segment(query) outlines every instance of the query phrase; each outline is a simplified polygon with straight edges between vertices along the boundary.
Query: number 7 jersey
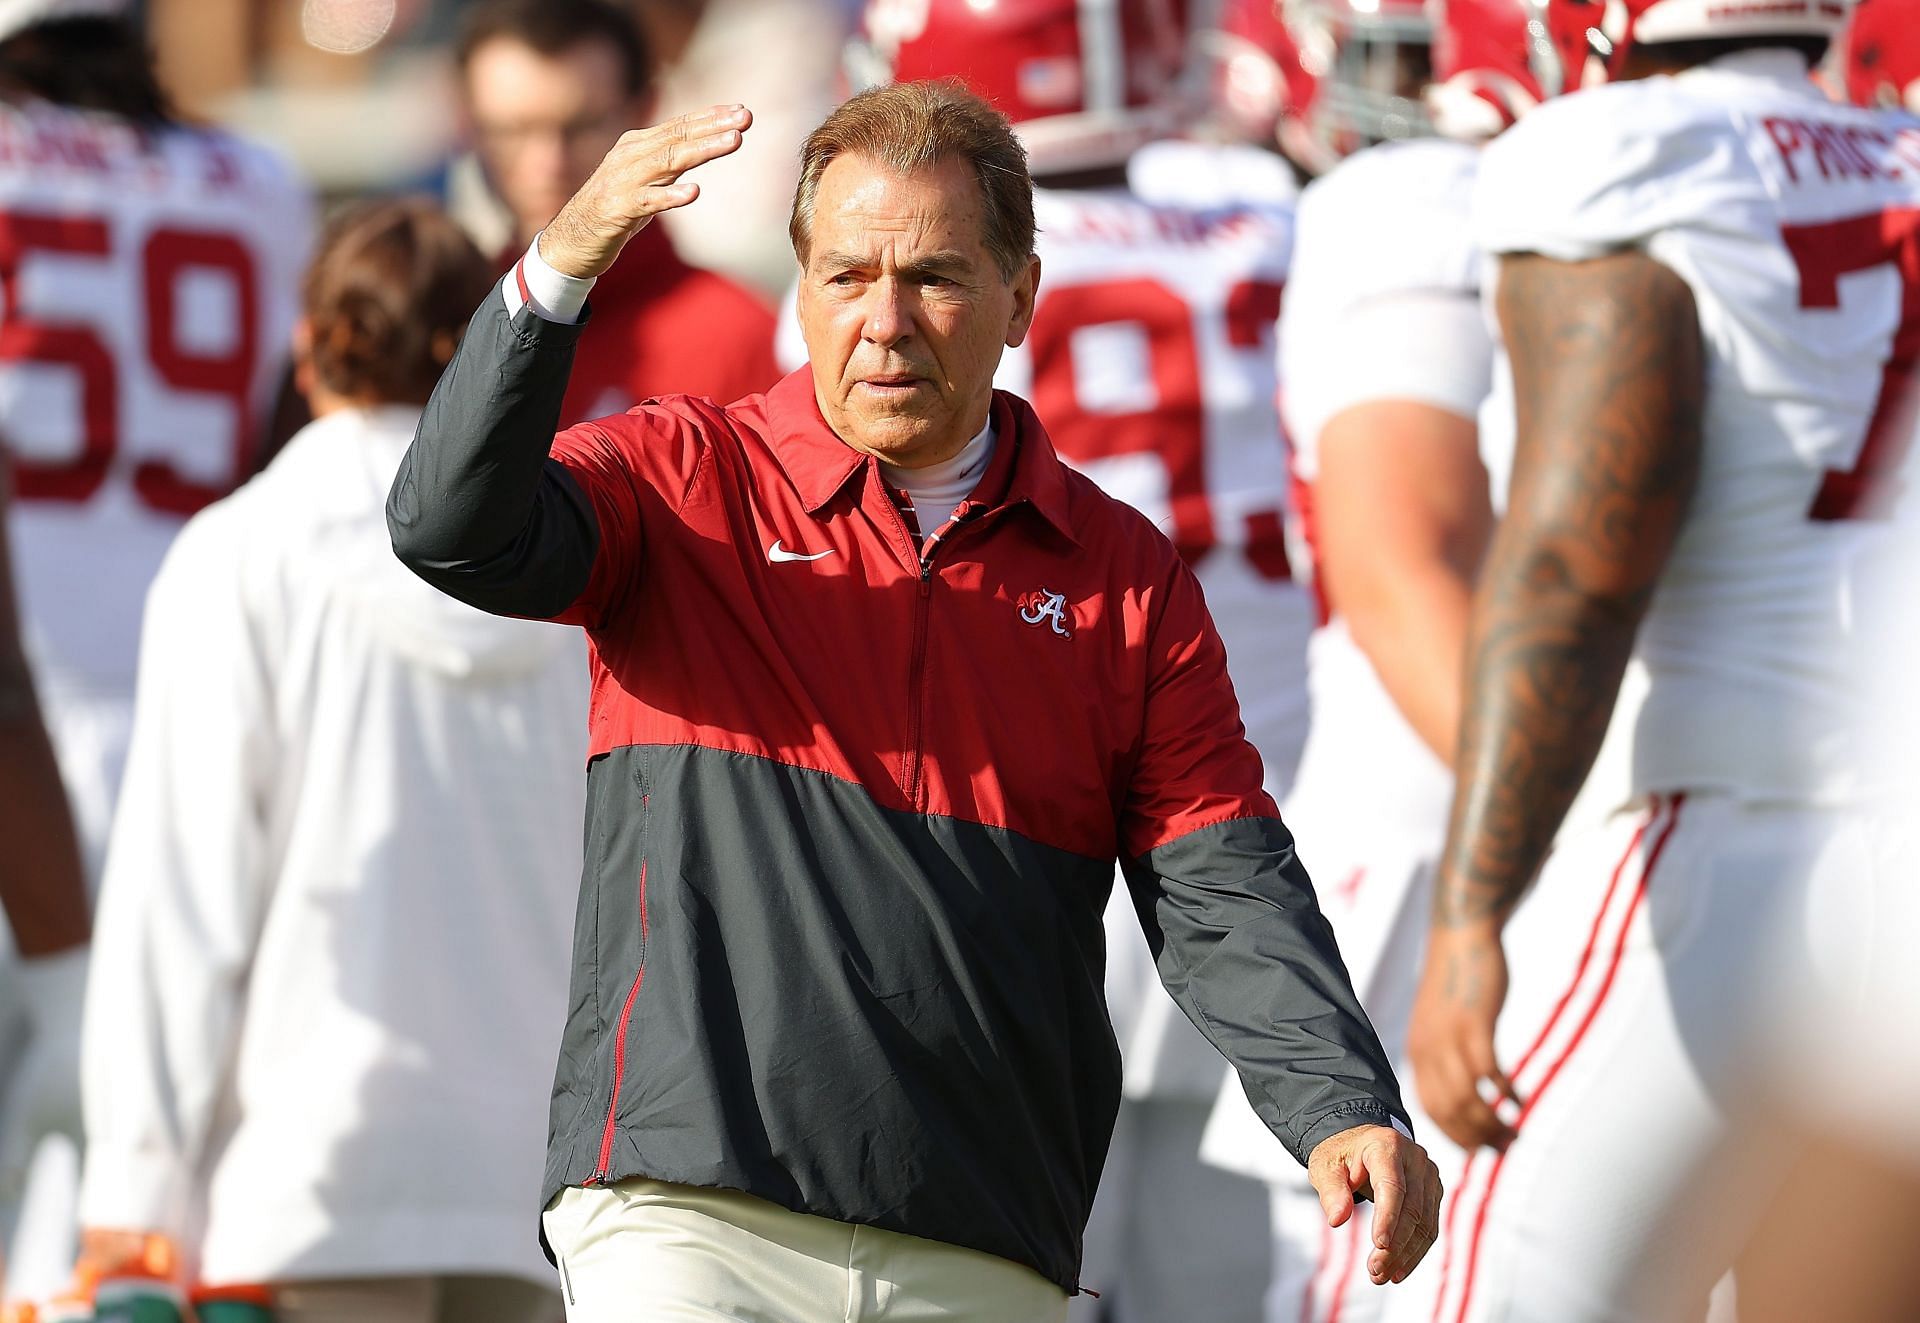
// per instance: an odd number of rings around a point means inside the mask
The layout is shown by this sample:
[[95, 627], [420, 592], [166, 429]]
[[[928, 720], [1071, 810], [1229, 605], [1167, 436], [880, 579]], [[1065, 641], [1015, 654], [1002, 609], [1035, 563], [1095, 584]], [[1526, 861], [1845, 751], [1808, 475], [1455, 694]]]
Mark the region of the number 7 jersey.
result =
[[285, 165], [267, 151], [205, 129], [174, 127], [145, 132], [115, 117], [33, 103], [0, 105], [0, 447], [11, 470], [10, 532], [27, 643], [85, 833], [96, 846], [117, 777], [145, 592], [174, 534], [188, 515], [235, 487], [250, 471], [260, 426], [286, 363], [299, 283], [311, 240], [310, 199]]
[[[1797, 54], [1756, 49], [1672, 76], [1606, 85], [1549, 102], [1485, 149], [1474, 206], [1479, 242], [1492, 253], [1533, 252], [1571, 262], [1629, 246], [1640, 248], [1685, 279], [1695, 298], [1705, 350], [1707, 388], [1698, 492], [1636, 642], [1651, 685], [1631, 748], [1636, 791], [1710, 789], [1755, 798], [1827, 803], [1865, 793], [1866, 764], [1852, 745], [1855, 692], [1848, 664], [1862, 637], [1855, 611], [1863, 579], [1897, 522], [1914, 520], [1915, 357], [1920, 348], [1920, 121], [1829, 103], [1810, 81]], [[1512, 379], [1502, 361], [1486, 425], [1512, 429]]]

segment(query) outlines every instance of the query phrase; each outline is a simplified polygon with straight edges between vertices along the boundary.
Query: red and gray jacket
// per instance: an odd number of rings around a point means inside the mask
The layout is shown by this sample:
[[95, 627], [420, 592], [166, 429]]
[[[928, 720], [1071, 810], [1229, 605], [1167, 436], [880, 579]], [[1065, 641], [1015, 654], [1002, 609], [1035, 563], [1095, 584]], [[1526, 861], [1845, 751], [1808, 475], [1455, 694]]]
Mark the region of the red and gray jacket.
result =
[[979, 488], [944, 527], [916, 539], [875, 464], [824, 425], [805, 371], [730, 406], [678, 395], [554, 435], [578, 327], [507, 312], [497, 293], [482, 307], [430, 404], [388, 502], [399, 557], [452, 596], [493, 611], [575, 622], [587, 629], [594, 655], [588, 813], [570, 1009], [553, 1092], [545, 1193], [633, 1176], [742, 1190], [794, 1210], [972, 1247], [1029, 1265], [1070, 1291], [1076, 1289], [1081, 1237], [1118, 1106], [1120, 1062], [1103, 1001], [1103, 911], [1118, 859], [1167, 988], [1240, 1073], [1257, 1111], [1297, 1158], [1340, 1129], [1406, 1118], [1385, 1053], [1364, 1015], [1241, 725], [1221, 646], [1194, 578], [1148, 521], [1063, 465], [1025, 402], [995, 394], [996, 454]]

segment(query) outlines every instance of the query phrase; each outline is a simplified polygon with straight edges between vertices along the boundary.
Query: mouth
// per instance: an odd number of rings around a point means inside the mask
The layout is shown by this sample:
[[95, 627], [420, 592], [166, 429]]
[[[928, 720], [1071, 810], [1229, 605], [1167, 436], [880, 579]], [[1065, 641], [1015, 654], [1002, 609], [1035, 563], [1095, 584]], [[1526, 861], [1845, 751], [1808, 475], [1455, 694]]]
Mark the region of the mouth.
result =
[[878, 375], [860, 380], [857, 384], [861, 387], [884, 396], [908, 393], [925, 384], [924, 378], [909, 373], [895, 373]]

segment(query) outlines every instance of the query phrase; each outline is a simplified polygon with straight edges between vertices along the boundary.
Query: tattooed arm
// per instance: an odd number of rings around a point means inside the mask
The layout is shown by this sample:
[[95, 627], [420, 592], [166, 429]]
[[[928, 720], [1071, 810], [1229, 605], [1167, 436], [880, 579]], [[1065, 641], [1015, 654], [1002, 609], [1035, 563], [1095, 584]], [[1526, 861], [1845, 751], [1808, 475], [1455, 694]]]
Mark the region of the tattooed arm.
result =
[[1509, 506], [1494, 539], [1474, 602], [1454, 806], [1435, 891], [1434, 920], [1409, 1044], [1422, 1099], [1441, 1128], [1463, 1145], [1504, 1144], [1513, 1133], [1477, 1091], [1482, 1078], [1515, 1096], [1493, 1053], [1493, 1028], [1507, 985], [1500, 930], [1542, 862], [1602, 743], [1636, 631], [1684, 522], [1699, 466], [1704, 372], [1696, 309], [1685, 282], [1645, 254], [1633, 250], [1573, 264], [1524, 253], [1502, 259], [1496, 305], [1514, 376], [1518, 438]]

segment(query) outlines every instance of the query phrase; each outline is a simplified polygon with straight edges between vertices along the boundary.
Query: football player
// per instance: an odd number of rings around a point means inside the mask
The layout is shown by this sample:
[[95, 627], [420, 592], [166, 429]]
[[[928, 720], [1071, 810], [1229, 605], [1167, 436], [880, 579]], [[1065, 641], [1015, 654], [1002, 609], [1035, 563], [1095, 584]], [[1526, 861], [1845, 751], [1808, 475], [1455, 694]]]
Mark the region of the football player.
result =
[[[1505, 474], [1502, 456], [1481, 457], [1476, 415], [1491, 386], [1493, 342], [1480, 307], [1482, 267], [1468, 223], [1478, 148], [1539, 100], [1528, 64], [1523, 0], [1452, 0], [1429, 9], [1430, 33], [1403, 14], [1373, 15], [1263, 3], [1230, 5], [1222, 20], [1248, 34], [1269, 23], [1266, 50], [1305, 22], [1301, 44], [1337, 32], [1346, 55], [1302, 106], [1295, 135], [1329, 153], [1361, 136], [1357, 107], [1374, 107], [1369, 138], [1432, 124], [1442, 135], [1385, 141], [1350, 155], [1305, 189], [1280, 342], [1285, 415], [1310, 533], [1312, 572], [1325, 617], [1309, 648], [1312, 727], [1285, 814], [1323, 883], [1319, 894], [1370, 1016], [1390, 1047], [1399, 1050], [1417, 977], [1431, 867], [1444, 835], [1468, 604], [1494, 518], [1490, 473]], [[1364, 1289], [1363, 1228], [1329, 1228], [1315, 1195], [1234, 1088], [1225, 1089], [1202, 1148], [1207, 1160], [1269, 1181], [1275, 1246], [1267, 1316], [1274, 1321], [1377, 1318], [1384, 1297]], [[1421, 110], [1398, 106], [1387, 85], [1337, 90], [1369, 69], [1419, 75], [1432, 68]], [[1218, 85], [1256, 85], [1248, 75]]]
[[[124, 0], [9, 0], [0, 6], [0, 441], [13, 478], [10, 532], [24, 638], [92, 877], [97, 875], [128, 736], [142, 599], [169, 541], [188, 515], [229, 490], [250, 471], [257, 426], [282, 371], [311, 219], [308, 195], [279, 158], [223, 133], [186, 124], [173, 114]], [[0, 1205], [14, 1202], [30, 1154], [42, 1131], [78, 1132], [77, 1038], [85, 955], [73, 947], [55, 964], [36, 959], [0, 982], [0, 1079], [7, 1082], [9, 1120], [0, 1125]]]
[[[1808, 77], [1847, 15], [1837, 0], [1543, 0], [1541, 78], [1553, 99], [1485, 150], [1475, 190], [1474, 232], [1492, 258], [1502, 358], [1485, 424], [1514, 429], [1513, 479], [1472, 607], [1455, 797], [1409, 1044], [1419, 1093], [1435, 1123], [1475, 1153], [1449, 1195], [1438, 1272], [1395, 1298], [1395, 1318], [1604, 1321], [1698, 1316], [1778, 1170], [1757, 1160], [1704, 1187], [1688, 1181], [1751, 1098], [1729, 1068], [1766, 984], [1821, 976], [1786, 963], [1767, 939], [1775, 915], [1792, 915], [1802, 937], [1788, 960], [1834, 952], [1834, 935], [1872, 931], [1853, 903], [1880, 868], [1860, 806], [1874, 794], [1854, 676], [1873, 561], [1914, 517], [1910, 487], [1920, 332], [1920, 121], [1830, 103]], [[1629, 804], [1591, 822], [1567, 818], [1611, 722], [1625, 735]], [[1692, 1234], [1657, 1237], [1655, 1211], [1691, 1194]], [[1633, 1298], [1641, 1280], [1681, 1288], [1661, 1309]], [[1625, 712], [1615, 702], [1630, 668], [1644, 674], [1645, 695]]]

